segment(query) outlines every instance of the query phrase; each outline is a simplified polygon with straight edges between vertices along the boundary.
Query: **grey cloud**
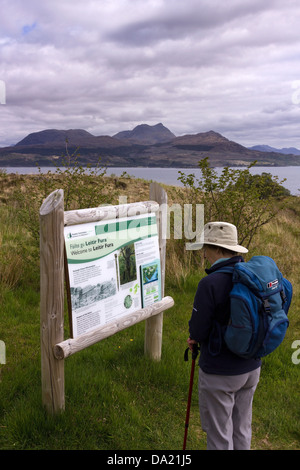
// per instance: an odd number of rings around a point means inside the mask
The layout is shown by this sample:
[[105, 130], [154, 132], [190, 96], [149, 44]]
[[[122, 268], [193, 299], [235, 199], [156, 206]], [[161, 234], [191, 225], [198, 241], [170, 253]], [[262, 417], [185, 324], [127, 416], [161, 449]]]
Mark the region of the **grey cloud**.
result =
[[186, 2], [165, 2], [162, 8], [157, 10], [146, 18], [140, 20], [129, 22], [108, 34], [107, 38], [121, 44], [128, 44], [137, 47], [148, 45], [154, 45], [159, 42], [165, 40], [178, 40], [185, 37], [190, 37], [195, 35], [204, 37], [208, 31], [215, 32], [219, 26], [222, 30], [226, 24], [229, 28], [235, 21], [239, 21], [244, 18], [251, 20], [258, 14], [268, 10], [274, 5], [274, 1], [268, 0], [262, 2], [259, 0], [246, 1], [242, 2], [238, 1], [224, 2], [214, 1], [199, 1], [191, 0]]
[[177, 1], [130, 0], [121, 2], [104, 1], [99, 2], [55, 0], [41, 2], [36, 0], [3, 2], [8, 9], [2, 9], [0, 36], [0, 79], [5, 81], [7, 88], [7, 104], [0, 107], [0, 145], [19, 140], [28, 133], [45, 128], [83, 128], [95, 134], [112, 134], [144, 122], [151, 124], [162, 122], [178, 135], [214, 129], [229, 138], [235, 137], [253, 145], [265, 137], [264, 142], [275, 146], [280, 145], [279, 140], [291, 139], [290, 145], [297, 146], [298, 133], [295, 125], [300, 113], [300, 106], [293, 104], [292, 97], [298, 90], [291, 87], [300, 77], [300, 65], [298, 59], [299, 44], [297, 23], [299, 10], [298, 4], [292, 0], [281, 1], [277, 0], [229, 0], [225, 2], [197, 0]]

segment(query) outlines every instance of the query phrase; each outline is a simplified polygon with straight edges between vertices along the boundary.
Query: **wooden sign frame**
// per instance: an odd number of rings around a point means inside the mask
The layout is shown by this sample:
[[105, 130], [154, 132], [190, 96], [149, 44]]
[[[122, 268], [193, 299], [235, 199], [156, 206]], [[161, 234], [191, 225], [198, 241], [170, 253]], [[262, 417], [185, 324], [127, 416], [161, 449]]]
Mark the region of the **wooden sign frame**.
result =
[[[164, 226], [160, 207], [166, 207], [167, 201], [167, 195], [164, 189], [156, 183], [150, 183], [150, 201], [74, 211], [64, 211], [64, 199], [63, 190], [57, 190], [51, 193], [45, 200], [40, 209], [40, 279], [41, 349], [42, 401], [48, 412], [52, 414], [65, 410], [64, 377], [64, 359], [79, 351], [108, 337], [130, 326], [145, 320], [145, 334], [144, 351], [147, 356], [156, 361], [161, 359], [163, 321], [163, 312], [175, 305], [172, 297], [164, 296], [166, 247], [166, 236], [163, 232]], [[64, 339], [64, 303], [65, 269], [66, 265], [64, 231], [65, 226], [125, 217], [153, 212], [157, 214], [161, 271], [161, 288], [162, 300], [120, 318], [115, 321], [74, 338]]]

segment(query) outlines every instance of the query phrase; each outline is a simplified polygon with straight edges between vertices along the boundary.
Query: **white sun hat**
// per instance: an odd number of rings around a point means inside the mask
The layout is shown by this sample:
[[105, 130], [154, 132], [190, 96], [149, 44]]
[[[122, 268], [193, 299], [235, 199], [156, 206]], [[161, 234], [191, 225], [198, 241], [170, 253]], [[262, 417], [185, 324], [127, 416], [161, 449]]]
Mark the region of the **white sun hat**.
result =
[[238, 244], [238, 235], [236, 226], [232, 224], [225, 222], [210, 222], [205, 225], [199, 241], [193, 244], [191, 248], [196, 249], [202, 248], [204, 244], [209, 245], [219, 246], [237, 253], [247, 253], [248, 249]]

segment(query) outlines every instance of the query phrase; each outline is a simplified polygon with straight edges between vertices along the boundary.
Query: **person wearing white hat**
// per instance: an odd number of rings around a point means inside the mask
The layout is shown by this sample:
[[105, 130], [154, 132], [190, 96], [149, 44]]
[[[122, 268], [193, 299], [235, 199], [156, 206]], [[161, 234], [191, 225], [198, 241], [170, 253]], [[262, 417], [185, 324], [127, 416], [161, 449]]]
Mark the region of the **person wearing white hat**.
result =
[[199, 282], [189, 323], [189, 333], [188, 344], [191, 350], [195, 344], [200, 344], [199, 375], [199, 404], [202, 429], [207, 433], [207, 450], [250, 450], [251, 444], [252, 400], [259, 380], [261, 361], [257, 359], [245, 359], [233, 354], [222, 340], [222, 326], [228, 324], [230, 312], [230, 300], [229, 295], [232, 288], [232, 274], [217, 271], [220, 267], [231, 266], [244, 261], [241, 255], [247, 253], [248, 249], [238, 244], [237, 230], [234, 225], [226, 222], [210, 222], [205, 225], [200, 238], [200, 243], [196, 243], [194, 248], [203, 248], [205, 257], [212, 267], [206, 270], [207, 275]]

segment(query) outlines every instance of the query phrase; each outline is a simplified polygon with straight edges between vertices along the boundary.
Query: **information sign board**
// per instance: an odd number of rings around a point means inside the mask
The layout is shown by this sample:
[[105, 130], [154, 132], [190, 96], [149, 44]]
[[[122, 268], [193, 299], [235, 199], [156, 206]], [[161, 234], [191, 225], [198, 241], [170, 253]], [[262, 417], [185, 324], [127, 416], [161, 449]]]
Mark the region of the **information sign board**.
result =
[[109, 220], [76, 225], [66, 226], [64, 230], [67, 264], [67, 269], [71, 315], [71, 330], [73, 338], [116, 320], [116, 319], [161, 300], [161, 271], [157, 222], [155, 212], [126, 218]]

